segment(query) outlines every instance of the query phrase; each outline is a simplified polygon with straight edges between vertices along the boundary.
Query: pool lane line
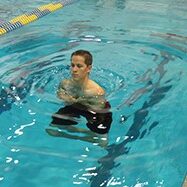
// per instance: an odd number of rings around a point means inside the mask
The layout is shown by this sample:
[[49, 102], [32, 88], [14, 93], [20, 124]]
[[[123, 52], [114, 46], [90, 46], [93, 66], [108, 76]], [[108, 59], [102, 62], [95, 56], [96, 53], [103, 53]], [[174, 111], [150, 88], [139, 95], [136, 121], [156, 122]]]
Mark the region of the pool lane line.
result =
[[35, 21], [46, 15], [47, 15], [66, 6], [76, 1], [74, 0], [62, 0], [64, 1], [50, 3], [39, 7], [40, 8], [37, 8], [32, 11], [16, 17], [9, 21], [7, 21], [0, 23], [0, 36], [10, 32], [11, 31], [12, 31], [23, 26]]

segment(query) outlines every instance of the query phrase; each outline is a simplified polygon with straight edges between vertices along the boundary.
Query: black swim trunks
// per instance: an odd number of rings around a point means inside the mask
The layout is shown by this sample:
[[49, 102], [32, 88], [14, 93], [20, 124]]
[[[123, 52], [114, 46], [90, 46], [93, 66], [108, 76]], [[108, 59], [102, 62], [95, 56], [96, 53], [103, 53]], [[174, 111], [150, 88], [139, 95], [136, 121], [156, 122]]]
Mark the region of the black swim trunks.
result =
[[69, 105], [59, 109], [52, 117], [52, 124], [61, 125], [76, 125], [79, 123], [76, 121], [70, 118], [76, 117], [78, 118], [81, 116], [85, 117], [87, 120], [87, 126], [90, 130], [99, 134], [103, 134], [108, 133], [109, 130], [111, 126], [112, 120], [112, 114], [109, 110], [111, 107], [109, 103], [110, 102], [106, 102], [104, 110], [97, 112], [89, 110], [88, 109], [86, 106], [79, 104], [75, 104]]

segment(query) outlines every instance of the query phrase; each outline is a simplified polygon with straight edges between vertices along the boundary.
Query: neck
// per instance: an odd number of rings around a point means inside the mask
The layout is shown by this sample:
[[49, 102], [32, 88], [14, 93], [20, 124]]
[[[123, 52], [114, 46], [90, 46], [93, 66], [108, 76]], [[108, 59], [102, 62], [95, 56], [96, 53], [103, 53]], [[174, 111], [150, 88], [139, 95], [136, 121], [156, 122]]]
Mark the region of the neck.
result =
[[73, 80], [73, 82], [77, 85], [75, 86], [81, 87], [85, 87], [83, 86], [87, 85], [87, 83], [89, 79], [89, 77], [85, 77], [84, 79], [77, 80]]

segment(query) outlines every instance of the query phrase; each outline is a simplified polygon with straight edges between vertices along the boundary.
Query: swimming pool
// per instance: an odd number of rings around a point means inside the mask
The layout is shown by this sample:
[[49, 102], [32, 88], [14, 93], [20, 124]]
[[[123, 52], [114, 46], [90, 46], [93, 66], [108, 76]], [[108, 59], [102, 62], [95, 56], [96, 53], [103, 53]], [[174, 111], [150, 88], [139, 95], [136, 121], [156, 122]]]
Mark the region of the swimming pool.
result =
[[[94, 187], [105, 186], [128, 187], [132, 186], [180, 187], [186, 174], [187, 166], [186, 152], [187, 148], [186, 138], [187, 126], [187, 100], [186, 96], [187, 66], [187, 33], [186, 28], [187, 10], [185, 1], [161, 0], [156, 2], [152, 1], [120, 0], [93, 0], [88, 2], [80, 1], [31, 24], [1, 37], [0, 54], [1, 99], [0, 112], [0, 143], [1, 154], [0, 182], [1, 186], [30, 187], [41, 186], [50, 187], [54, 185], [58, 187], [77, 186], [85, 187], [89, 186]], [[56, 97], [56, 91], [59, 81], [68, 76], [70, 55], [74, 50], [82, 48], [89, 50], [94, 54], [94, 66], [91, 77], [103, 86], [107, 92], [107, 98], [112, 105], [113, 119], [112, 125], [109, 135], [109, 146], [105, 149], [97, 145], [82, 141], [50, 136], [45, 132], [51, 120], [51, 115], [63, 105]], [[34, 5], [25, 5], [23, 11], [32, 9]], [[122, 121], [125, 116], [129, 117], [126, 121]], [[84, 121], [79, 125], [85, 127]], [[43, 1], [38, 1], [39, 6]]]

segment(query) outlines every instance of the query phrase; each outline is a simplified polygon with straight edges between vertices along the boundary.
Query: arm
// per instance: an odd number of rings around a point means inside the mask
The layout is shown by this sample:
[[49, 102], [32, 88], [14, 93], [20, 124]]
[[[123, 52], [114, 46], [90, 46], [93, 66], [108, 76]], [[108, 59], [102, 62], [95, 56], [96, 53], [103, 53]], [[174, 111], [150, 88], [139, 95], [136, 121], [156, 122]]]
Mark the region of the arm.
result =
[[63, 100], [63, 101], [71, 104], [77, 102], [77, 99], [70, 95], [66, 89], [67, 88], [65, 88], [68, 83], [68, 80], [65, 80], [61, 82], [57, 91], [57, 94], [58, 98]]
[[103, 89], [101, 88], [97, 89], [89, 90], [89, 92], [87, 92], [87, 96], [82, 96], [78, 98], [77, 97], [77, 102], [81, 104], [85, 105], [90, 108], [96, 110], [100, 110], [104, 108], [105, 108], [106, 99], [105, 98], [105, 93]]

